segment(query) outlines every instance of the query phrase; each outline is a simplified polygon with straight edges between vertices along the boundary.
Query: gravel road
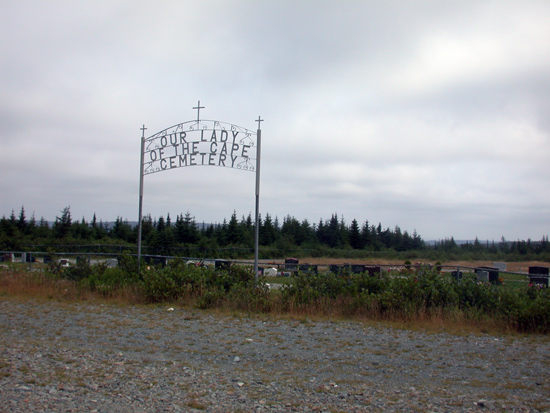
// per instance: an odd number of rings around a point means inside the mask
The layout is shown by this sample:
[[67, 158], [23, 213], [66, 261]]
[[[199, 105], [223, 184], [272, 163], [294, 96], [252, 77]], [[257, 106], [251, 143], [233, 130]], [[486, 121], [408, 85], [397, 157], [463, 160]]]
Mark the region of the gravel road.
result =
[[176, 308], [171, 311], [165, 306], [120, 306], [89, 303], [63, 303], [55, 301], [35, 301], [1, 297], [0, 302], [0, 412], [33, 412], [85, 411], [96, 412], [280, 412], [295, 411], [346, 412], [397, 411], [401, 412], [550, 411], [550, 336], [528, 336], [458, 335], [405, 330], [345, 321], [311, 321], [281, 320], [258, 316], [230, 316]]

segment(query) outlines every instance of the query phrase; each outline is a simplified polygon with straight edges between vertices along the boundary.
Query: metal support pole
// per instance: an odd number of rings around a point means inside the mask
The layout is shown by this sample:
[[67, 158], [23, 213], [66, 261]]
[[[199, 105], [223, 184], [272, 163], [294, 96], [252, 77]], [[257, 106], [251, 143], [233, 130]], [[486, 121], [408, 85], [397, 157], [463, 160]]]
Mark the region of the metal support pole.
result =
[[143, 197], [144, 175], [144, 160], [145, 138], [145, 125], [143, 125], [141, 129], [142, 131], [141, 143], [140, 164], [140, 176], [139, 199], [139, 210], [138, 233], [138, 251], [137, 255], [138, 261], [138, 268], [140, 268], [141, 256], [142, 232], [142, 211]]
[[261, 135], [260, 122], [263, 121], [260, 116], [258, 117], [257, 144], [256, 167], [256, 178], [255, 201], [255, 247], [254, 270], [256, 284], [258, 281], [258, 275], [259, 267], [258, 269], [259, 253], [259, 205], [260, 183], [260, 176], [261, 142]]

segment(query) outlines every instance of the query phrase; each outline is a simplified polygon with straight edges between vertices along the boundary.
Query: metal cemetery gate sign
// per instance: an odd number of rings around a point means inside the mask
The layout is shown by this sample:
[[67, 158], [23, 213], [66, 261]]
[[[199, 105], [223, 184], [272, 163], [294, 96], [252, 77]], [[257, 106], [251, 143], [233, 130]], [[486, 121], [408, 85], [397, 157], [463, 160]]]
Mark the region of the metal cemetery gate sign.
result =
[[216, 121], [205, 120], [200, 122], [193, 121], [182, 123], [161, 131], [145, 140], [144, 157], [144, 171], [145, 175], [165, 170], [188, 166], [198, 166], [203, 165], [227, 167], [255, 171], [256, 167], [256, 154], [254, 150], [256, 136], [256, 132], [230, 124]]
[[145, 139], [145, 126], [142, 127], [140, 175], [139, 221], [138, 236], [138, 261], [141, 257], [141, 235], [142, 219], [143, 179], [145, 175], [182, 167], [201, 166], [215, 166], [245, 170], [256, 173], [256, 202], [255, 255], [254, 269], [257, 278], [258, 268], [259, 219], [259, 193], [260, 171], [261, 136], [260, 122], [264, 120], [257, 118], [258, 130], [254, 131], [228, 123], [211, 120], [200, 120], [200, 105], [200, 100], [197, 106], [197, 119], [178, 124], [163, 130]]

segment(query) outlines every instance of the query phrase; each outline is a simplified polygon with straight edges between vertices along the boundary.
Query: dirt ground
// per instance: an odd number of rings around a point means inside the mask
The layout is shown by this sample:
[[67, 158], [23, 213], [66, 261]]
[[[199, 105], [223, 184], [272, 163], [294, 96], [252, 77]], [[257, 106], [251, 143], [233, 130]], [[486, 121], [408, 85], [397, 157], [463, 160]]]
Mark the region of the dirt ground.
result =
[[[321, 265], [344, 264], [349, 263], [353, 264], [372, 265], [403, 265], [403, 260], [393, 260], [373, 258], [363, 259], [337, 258], [310, 258], [300, 258], [299, 263], [304, 264]], [[522, 262], [506, 262], [506, 271], [513, 272], [523, 272], [527, 273], [529, 267], [533, 266], [550, 267], [550, 262], [536, 261], [524, 261]], [[476, 267], [487, 266], [494, 266], [494, 261], [447, 261], [440, 264], [444, 266]], [[430, 264], [434, 265], [436, 261], [416, 260], [410, 260], [413, 265], [417, 263]], [[269, 262], [276, 264], [280, 264], [284, 263], [284, 260], [270, 260]]]

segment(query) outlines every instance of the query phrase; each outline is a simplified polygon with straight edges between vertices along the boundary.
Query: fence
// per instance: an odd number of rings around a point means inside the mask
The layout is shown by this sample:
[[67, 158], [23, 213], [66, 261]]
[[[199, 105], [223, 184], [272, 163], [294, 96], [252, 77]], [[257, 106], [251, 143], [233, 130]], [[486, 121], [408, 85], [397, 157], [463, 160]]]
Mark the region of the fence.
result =
[[[119, 256], [125, 253], [136, 256], [135, 247], [101, 244], [103, 245], [64, 246], [66, 250], [54, 253], [42, 251], [0, 251], [0, 261], [7, 261], [19, 263], [27, 263], [32, 271], [33, 264], [48, 263], [53, 255], [67, 265], [75, 265], [79, 260], [84, 259], [91, 263], [106, 262], [111, 266], [116, 266]], [[373, 264], [369, 265], [349, 263], [345, 264], [318, 264], [300, 263], [298, 259], [290, 258], [283, 261], [267, 260], [261, 260], [259, 270], [265, 275], [289, 276], [298, 271], [305, 273], [315, 273], [329, 271], [338, 274], [363, 273], [367, 272], [372, 276], [396, 270], [415, 270], [420, 271], [431, 268], [431, 265], [421, 264], [404, 264], [400, 265], [390, 264]], [[503, 281], [501, 276], [506, 274], [523, 276], [522, 282], [528, 282], [545, 286], [550, 286], [549, 268], [545, 267], [529, 267], [529, 272], [517, 272], [505, 271], [497, 267], [483, 267], [449, 266], [438, 265], [437, 269], [442, 272], [450, 272], [455, 279], [460, 280], [465, 272], [475, 272], [479, 280], [499, 284]], [[142, 257], [150, 264], [158, 264], [165, 265], [169, 260], [177, 258], [198, 263], [227, 268], [230, 264], [253, 265], [253, 260], [230, 260], [223, 258], [204, 258], [196, 256], [157, 255], [144, 253]]]

